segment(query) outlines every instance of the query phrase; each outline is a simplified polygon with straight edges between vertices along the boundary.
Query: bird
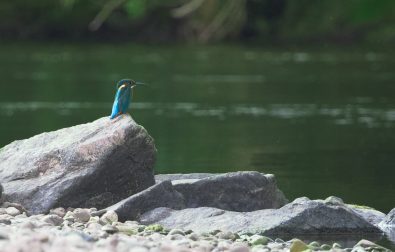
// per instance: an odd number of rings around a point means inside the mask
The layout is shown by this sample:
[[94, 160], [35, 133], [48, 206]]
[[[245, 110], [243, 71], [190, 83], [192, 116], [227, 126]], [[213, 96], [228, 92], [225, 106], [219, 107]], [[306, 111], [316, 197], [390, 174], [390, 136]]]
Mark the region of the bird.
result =
[[137, 82], [131, 79], [122, 79], [117, 83], [116, 87], [116, 91], [114, 103], [113, 102], [112, 112], [109, 119], [113, 119], [122, 114], [126, 113], [129, 107], [130, 101], [131, 101], [132, 91], [133, 88], [139, 85], [146, 85], [146, 84], [139, 82]]

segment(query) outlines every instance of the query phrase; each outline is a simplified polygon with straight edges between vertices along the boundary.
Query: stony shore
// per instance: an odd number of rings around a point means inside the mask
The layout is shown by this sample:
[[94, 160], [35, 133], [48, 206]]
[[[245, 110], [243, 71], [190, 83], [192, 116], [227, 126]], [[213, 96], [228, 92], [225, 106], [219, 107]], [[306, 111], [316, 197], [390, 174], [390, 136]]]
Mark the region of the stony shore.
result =
[[28, 216], [22, 206], [15, 204], [4, 203], [5, 208], [0, 208], [0, 251], [10, 252], [17, 251], [23, 252], [50, 251], [134, 251], [138, 252], [159, 251], [223, 251], [244, 252], [251, 251], [255, 252], [284, 251], [298, 252], [305, 251], [390, 251], [383, 247], [367, 240], [362, 240], [352, 247], [346, 248], [337, 243], [329, 244], [324, 244], [314, 241], [307, 244], [298, 239], [284, 241], [280, 239], [272, 239], [259, 234], [241, 234], [216, 230], [209, 233], [197, 233], [191, 230], [172, 229], [168, 230], [157, 224], [149, 225], [142, 225], [135, 221], [119, 222], [117, 214], [112, 211], [98, 211], [94, 208], [88, 209], [69, 209], [59, 208], [51, 210], [49, 214], [41, 214]]
[[[295, 251], [390, 251], [370, 241], [377, 241], [386, 236], [389, 241], [395, 242], [395, 209], [386, 214], [371, 208], [351, 205], [334, 196], [314, 200], [302, 197], [289, 201], [277, 186], [275, 176], [254, 171], [235, 172], [220, 174], [170, 174], [154, 175], [154, 165], [157, 151], [152, 138], [144, 128], [136, 123], [128, 114], [112, 120], [105, 117], [90, 123], [41, 134], [28, 139], [16, 141], [0, 149], [0, 251], [137, 251]], [[359, 237], [351, 243], [343, 243], [336, 239], [326, 242], [310, 241], [315, 236]], [[284, 241], [276, 237], [303, 237], [310, 240], [288, 239]]]

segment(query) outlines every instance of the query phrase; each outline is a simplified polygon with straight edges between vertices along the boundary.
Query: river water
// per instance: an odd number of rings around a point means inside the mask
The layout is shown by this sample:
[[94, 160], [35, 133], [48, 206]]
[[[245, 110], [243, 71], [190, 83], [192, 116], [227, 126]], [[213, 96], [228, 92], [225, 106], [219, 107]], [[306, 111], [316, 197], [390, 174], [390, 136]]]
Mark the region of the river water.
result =
[[0, 49], [0, 146], [5, 145], [14, 140], [26, 138], [42, 132], [87, 122], [109, 115], [115, 91], [115, 81], [126, 77], [149, 83], [150, 87], [136, 89], [130, 111], [135, 120], [144, 126], [155, 139], [158, 152], [156, 173], [221, 172], [251, 170], [275, 174], [279, 185], [289, 199], [304, 196], [316, 199], [334, 195], [349, 203], [365, 205], [387, 212], [395, 206], [395, 51], [391, 48], [263, 48], [231, 45], [200, 47], [196, 46], [168, 46], [65, 44], [1, 44]]

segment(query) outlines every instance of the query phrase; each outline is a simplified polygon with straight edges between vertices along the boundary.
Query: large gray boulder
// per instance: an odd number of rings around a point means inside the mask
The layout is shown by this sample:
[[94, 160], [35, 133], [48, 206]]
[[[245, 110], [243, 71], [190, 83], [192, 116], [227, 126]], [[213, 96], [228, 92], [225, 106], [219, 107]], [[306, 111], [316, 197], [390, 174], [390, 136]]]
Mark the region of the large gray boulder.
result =
[[311, 234], [357, 234], [357, 233], [381, 235], [382, 231], [375, 226], [364, 219], [347, 206], [341, 203], [335, 204], [331, 202], [320, 200], [310, 200], [306, 198], [299, 198], [279, 209], [267, 209], [249, 212], [236, 212], [223, 210], [209, 207], [191, 208], [180, 210], [175, 210], [167, 208], [158, 208], [147, 212], [140, 217], [140, 221], [144, 224], [149, 224], [158, 223], [169, 229], [175, 228], [190, 229], [196, 232], [210, 232], [218, 229], [225, 231], [248, 233], [260, 233], [271, 236], [292, 234], [296, 235]]
[[170, 181], [163, 181], [141, 192], [131, 196], [106, 209], [107, 211], [112, 210], [116, 212], [120, 221], [134, 220], [140, 216], [141, 214], [158, 207], [166, 207], [174, 209], [181, 209], [185, 208], [185, 204], [183, 196], [175, 190]]
[[192, 208], [196, 207], [209, 206], [228, 210], [241, 211], [248, 211], [267, 208], [277, 208], [285, 204], [286, 200], [283, 194], [277, 187], [273, 175], [266, 175], [256, 172], [235, 172], [237, 173], [213, 174], [179, 174], [157, 175], [155, 177], [157, 184], [135, 195], [129, 197], [114, 205], [107, 208], [107, 210], [114, 210], [122, 221], [127, 220], [134, 220], [143, 213], [155, 208], [164, 207], [175, 209]]
[[386, 216], [383, 220], [383, 221], [379, 223], [379, 227], [384, 231], [385, 231], [387, 238], [391, 241], [395, 243], [395, 208], [393, 208]]
[[123, 115], [113, 120], [105, 117], [93, 122], [38, 135], [25, 140], [16, 141], [6, 146], [0, 150], [0, 180], [4, 187], [4, 196], [6, 201], [21, 203], [33, 214], [44, 213], [57, 206], [70, 207], [95, 207], [100, 208], [109, 206], [154, 184], [153, 168], [156, 151], [153, 140], [142, 126], [136, 124], [129, 115]]
[[162, 175], [156, 176], [156, 180], [161, 181], [167, 179], [171, 180], [175, 189], [182, 194], [185, 200], [186, 207], [190, 208], [201, 207], [205, 206], [234, 211], [252, 211], [261, 209], [278, 208], [286, 204], [287, 200], [284, 195], [277, 187], [276, 181], [273, 175], [269, 174], [264, 174], [253, 171], [246, 171], [242, 172], [236, 172], [221, 174], [186, 174]]
[[349, 205], [348, 205], [351, 209], [363, 218], [372, 224], [376, 226], [379, 226], [379, 223], [384, 220], [384, 219], [386, 216], [385, 214], [375, 209], [363, 206]]
[[380, 222], [380, 226], [381, 226], [394, 229], [395, 231], [395, 208], [393, 208], [385, 217], [381, 223]]

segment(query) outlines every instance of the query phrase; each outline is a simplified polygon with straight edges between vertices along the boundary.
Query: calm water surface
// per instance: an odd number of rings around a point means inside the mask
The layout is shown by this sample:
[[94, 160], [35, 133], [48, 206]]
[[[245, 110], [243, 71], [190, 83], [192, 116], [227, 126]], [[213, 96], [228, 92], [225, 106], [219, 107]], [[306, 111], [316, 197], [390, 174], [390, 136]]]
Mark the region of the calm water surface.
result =
[[114, 94], [114, 81], [126, 76], [149, 83], [152, 88], [141, 88], [136, 91], [131, 111], [135, 120], [144, 126], [155, 139], [158, 150], [156, 173], [224, 172], [242, 170], [255, 170], [276, 175], [280, 187], [290, 200], [296, 197], [325, 198], [331, 195], [339, 196], [349, 203], [368, 205], [385, 212], [395, 207], [395, 53], [394, 48], [359, 49], [347, 48], [307, 49], [267, 49], [238, 46], [186, 47], [165, 47], [126, 45], [8, 45], [0, 45], [0, 146], [5, 145], [14, 140], [26, 138], [42, 132], [87, 122], [109, 115]]

